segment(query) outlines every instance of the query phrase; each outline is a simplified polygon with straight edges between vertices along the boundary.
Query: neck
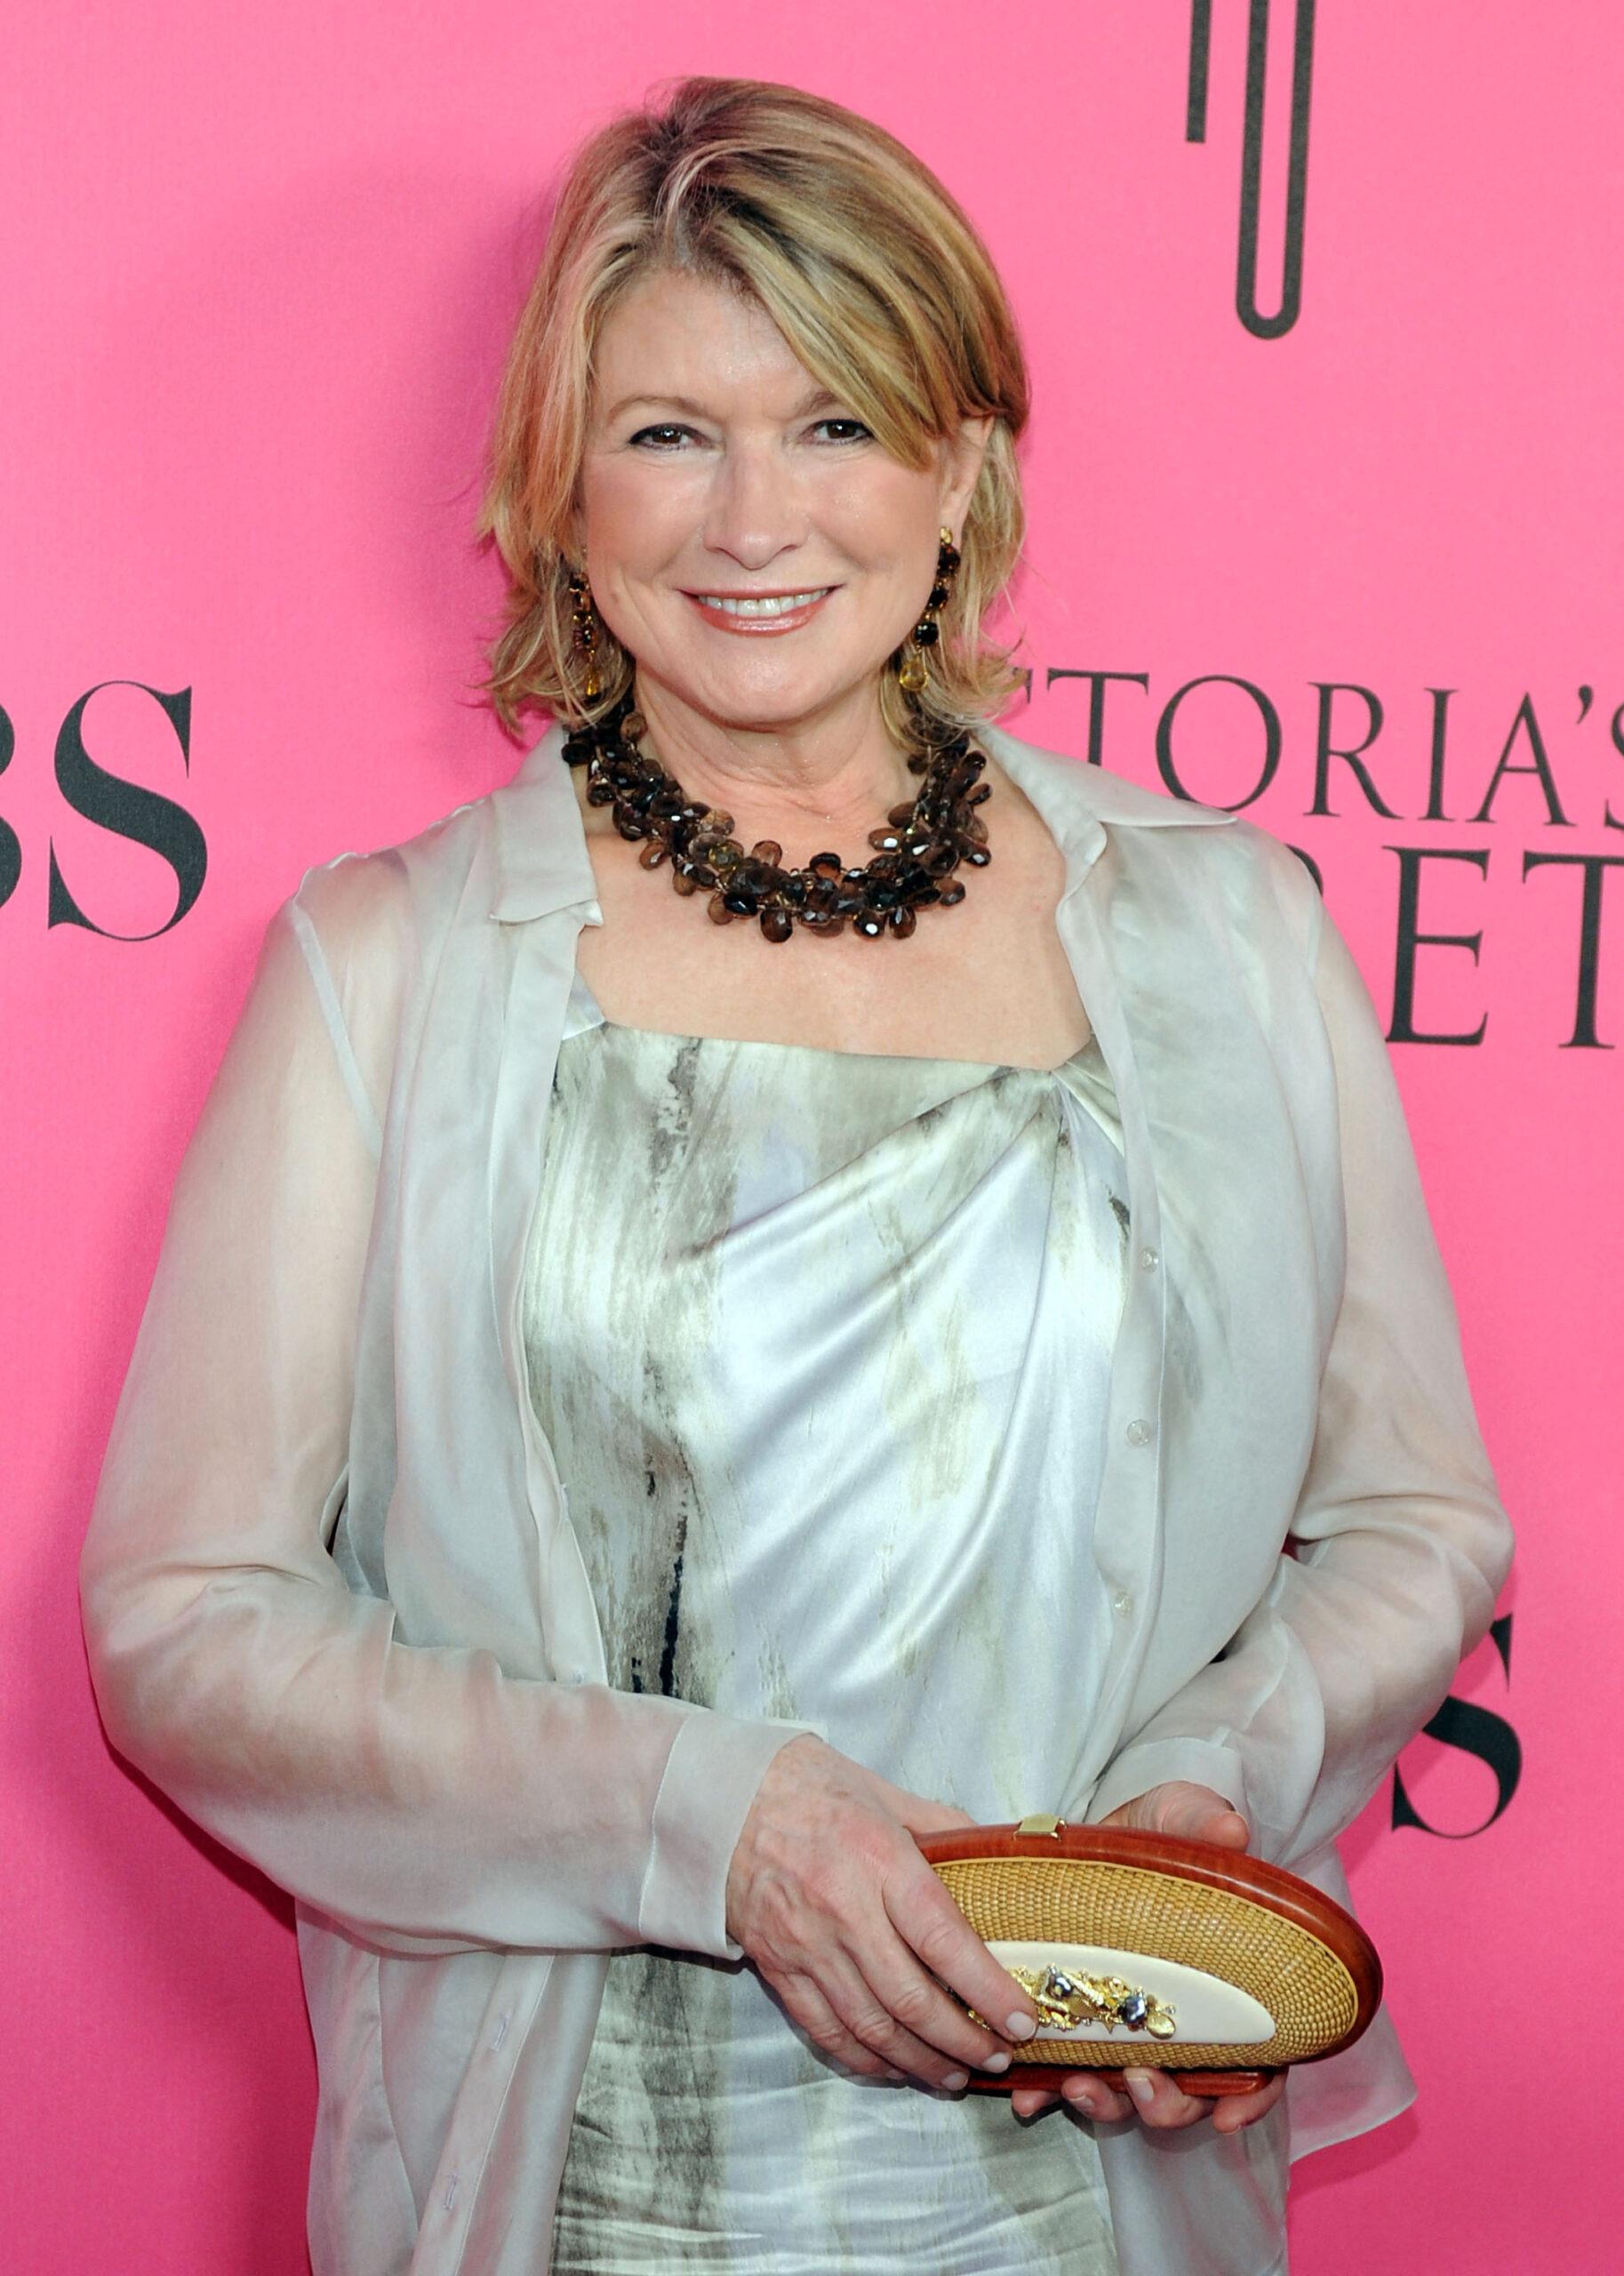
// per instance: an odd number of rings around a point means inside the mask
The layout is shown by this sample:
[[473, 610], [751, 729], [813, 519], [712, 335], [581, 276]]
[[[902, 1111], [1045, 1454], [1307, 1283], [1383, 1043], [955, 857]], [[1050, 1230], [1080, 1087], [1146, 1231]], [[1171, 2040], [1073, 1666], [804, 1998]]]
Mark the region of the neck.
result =
[[[859, 862], [871, 858], [866, 837], [892, 806], [915, 799], [920, 784], [885, 728], [876, 687], [868, 685], [814, 719], [757, 726], [714, 719], [640, 675], [634, 697], [648, 725], [642, 743], [691, 797], [734, 815], [734, 835], [747, 845], [762, 837], [780, 841], [792, 864], [828, 846]], [[800, 855], [796, 849], [802, 837], [817, 840]]]

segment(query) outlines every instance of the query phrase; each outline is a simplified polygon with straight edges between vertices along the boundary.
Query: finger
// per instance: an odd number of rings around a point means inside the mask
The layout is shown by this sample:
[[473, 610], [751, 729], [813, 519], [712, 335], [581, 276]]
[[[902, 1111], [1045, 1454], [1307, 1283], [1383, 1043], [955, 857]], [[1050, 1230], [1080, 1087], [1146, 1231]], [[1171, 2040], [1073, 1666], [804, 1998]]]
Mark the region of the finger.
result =
[[1171, 1807], [1162, 1830], [1180, 1839], [1204, 1841], [1236, 1851], [1245, 1851], [1250, 1840], [1250, 1828], [1244, 1816], [1228, 1807], [1215, 1810], [1207, 1804], [1190, 1799]]
[[[911, 2026], [911, 2002], [903, 1998], [910, 2015], [900, 2018], [892, 2001], [898, 1995], [883, 1992], [849, 1956], [841, 1953], [827, 1960], [821, 1972], [821, 1987], [837, 2019], [866, 2049], [884, 2062], [941, 2091], [959, 2092], [967, 2088], [969, 2069], [1007, 2066], [1009, 2056], [988, 2033], [977, 2033], [963, 2016], [956, 2017], [972, 2038], [987, 2042], [968, 2055], [918, 2034]], [[948, 2000], [919, 1973], [926, 1999], [939, 2003], [950, 2018], [957, 2014]]]
[[1079, 2071], [1075, 2077], [1067, 2080], [1061, 2090], [1067, 2104], [1086, 2118], [1101, 2122], [1120, 2120], [1132, 2115], [1133, 2106], [1125, 2094], [1113, 2089], [1101, 2076], [1086, 2071]]
[[863, 2045], [839, 2018], [815, 1982], [806, 1975], [788, 1975], [780, 1979], [772, 1986], [786, 2010], [817, 2050], [856, 2075], [904, 2080], [907, 2074]]
[[1285, 2092], [1286, 2072], [1283, 2070], [1275, 2073], [1263, 2087], [1247, 2094], [1222, 2098], [1213, 2115], [1213, 2131], [1225, 2134], [1234, 2133], [1260, 2119], [1275, 2107]]
[[[935, 1875], [920, 1861], [918, 1872], [900, 1873], [881, 1884], [886, 1914], [900, 1944], [966, 2006], [986, 2019], [992, 2031], [982, 2032], [939, 1992], [930, 2010], [944, 2029], [951, 2029], [952, 2040], [939, 2039], [936, 2028], [920, 2032], [937, 2044], [952, 2045], [968, 2059], [985, 2064], [987, 2055], [996, 2050], [996, 2031], [1004, 2041], [1029, 2040], [1037, 2024], [1030, 1997], [992, 1955]], [[903, 2019], [920, 2031], [921, 2023], [911, 2014]]]
[[1150, 2069], [1134, 2067], [1124, 2071], [1124, 2082], [1136, 2112], [1143, 2123], [1156, 2129], [1175, 2130], [1196, 2123], [1209, 2115], [1210, 2104], [1204, 2100], [1187, 2096], [1174, 2085], [1166, 2073]]
[[1060, 2094], [1053, 2089], [1025, 2088], [1014, 2090], [1010, 2098], [1013, 2114], [1020, 2119], [1031, 2117], [1060, 2103]]

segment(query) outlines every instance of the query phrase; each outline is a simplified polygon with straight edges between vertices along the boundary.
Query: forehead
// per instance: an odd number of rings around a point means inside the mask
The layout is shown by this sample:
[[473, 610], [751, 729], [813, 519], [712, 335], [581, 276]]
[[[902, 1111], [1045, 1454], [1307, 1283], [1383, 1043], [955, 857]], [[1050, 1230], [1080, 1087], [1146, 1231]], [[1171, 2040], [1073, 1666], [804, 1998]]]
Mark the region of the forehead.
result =
[[816, 384], [766, 310], [754, 298], [717, 280], [669, 270], [653, 272], [630, 287], [603, 323], [594, 355], [594, 408], [600, 416], [612, 416], [623, 399], [683, 397], [713, 405], [717, 414], [748, 407], [791, 412]]

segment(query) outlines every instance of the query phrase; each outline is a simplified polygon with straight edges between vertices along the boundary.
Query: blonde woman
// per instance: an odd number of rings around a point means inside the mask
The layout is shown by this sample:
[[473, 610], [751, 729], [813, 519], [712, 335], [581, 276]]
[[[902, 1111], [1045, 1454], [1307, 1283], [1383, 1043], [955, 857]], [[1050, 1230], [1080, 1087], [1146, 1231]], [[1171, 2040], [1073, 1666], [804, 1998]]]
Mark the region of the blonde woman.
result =
[[318, 863], [270, 922], [257, 976], [186, 1161], [108, 1452], [82, 1570], [91, 1667], [112, 1740], [196, 1819], [292, 1892], [322, 2079], [309, 2218], [316, 2276], [835, 2269], [1260, 2276], [1282, 2267], [1287, 2153], [1380, 2122], [1411, 2091], [1386, 2022], [1340, 2059], [1282, 2081], [1211, 2112], [1151, 2072], [1133, 2102], [1083, 2072], [1063, 2096], [969, 2093], [1034, 2027], [1030, 2002], [950, 1905], [911, 1837], [1043, 1808], [1247, 1845], [1345, 1896], [1333, 1846], [1490, 1621], [1508, 1541], [1379, 1024], [1341, 938], [1291, 852], [1244, 820], [1140, 790], [992, 726], [1014, 680], [982, 622], [1018, 558], [1027, 373], [1002, 285], [962, 210], [905, 148], [850, 111], [783, 86], [700, 78], [597, 133], [573, 161], [505, 376], [486, 513], [512, 588], [488, 683], [503, 720], [552, 715], [514, 781], [393, 848]]

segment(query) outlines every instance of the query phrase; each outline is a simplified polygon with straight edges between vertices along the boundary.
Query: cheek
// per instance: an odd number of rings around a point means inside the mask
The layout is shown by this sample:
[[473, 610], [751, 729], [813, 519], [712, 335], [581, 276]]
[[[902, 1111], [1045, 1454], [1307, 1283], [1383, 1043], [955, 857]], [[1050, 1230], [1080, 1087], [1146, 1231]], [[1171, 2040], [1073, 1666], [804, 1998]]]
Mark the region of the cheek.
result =
[[597, 575], [608, 581], [619, 569], [633, 576], [660, 565], [691, 533], [697, 516], [703, 510], [694, 483], [672, 468], [652, 468], [621, 459], [588, 468], [583, 475], [581, 494], [588, 552]]
[[920, 558], [933, 553], [939, 519], [937, 491], [934, 480], [890, 462], [831, 478], [825, 495], [825, 525], [847, 549], [852, 557], [877, 574], [888, 575], [905, 582], [916, 582]]

